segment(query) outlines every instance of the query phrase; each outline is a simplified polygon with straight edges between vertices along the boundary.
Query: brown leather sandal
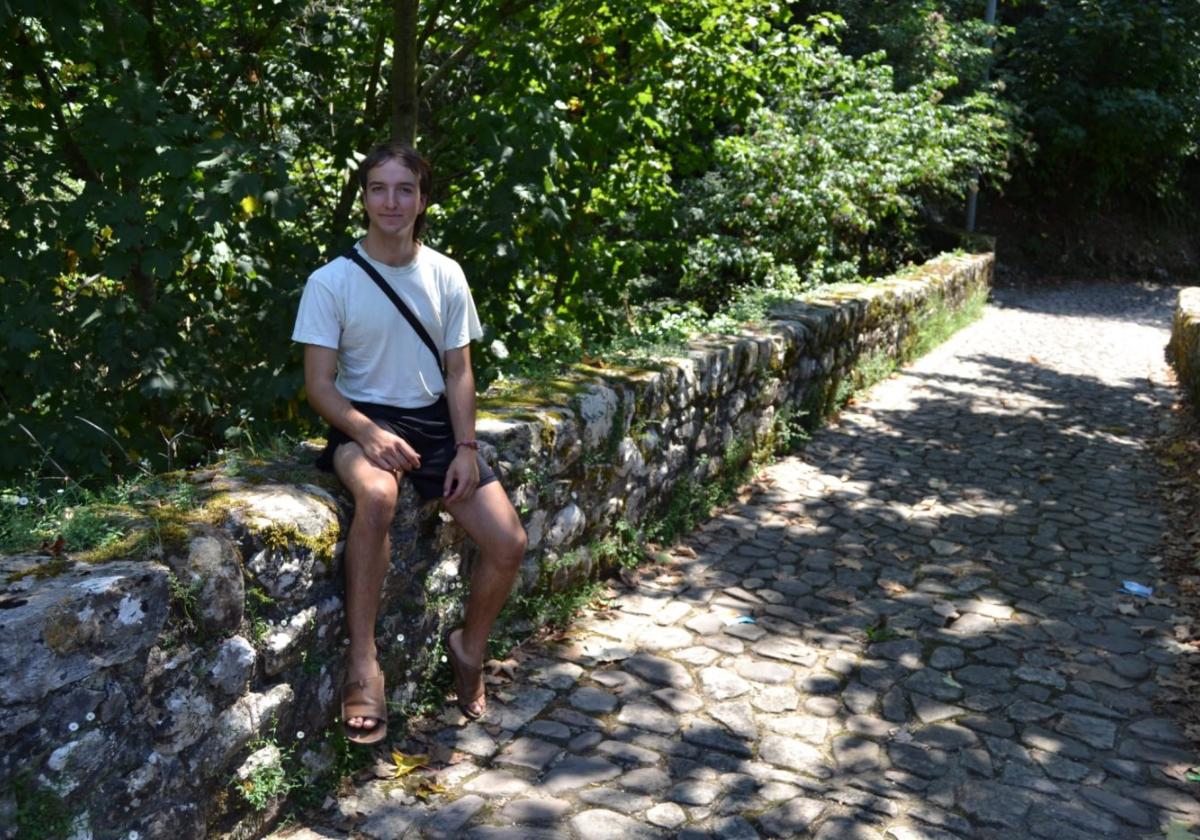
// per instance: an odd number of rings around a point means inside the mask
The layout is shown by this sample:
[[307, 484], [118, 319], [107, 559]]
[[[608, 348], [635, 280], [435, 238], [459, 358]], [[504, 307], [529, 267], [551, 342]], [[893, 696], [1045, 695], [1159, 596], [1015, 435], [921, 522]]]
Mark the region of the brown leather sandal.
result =
[[[486, 712], [486, 690], [472, 699], [468, 699], [468, 695], [476, 685], [481, 685], [482, 667], [471, 668], [460, 660], [450, 642], [451, 635], [457, 631], [461, 633], [463, 627], [457, 626], [446, 632], [443, 639], [454, 678], [456, 697], [456, 704], [465, 717], [473, 721], [481, 718]], [[480, 712], [470, 707], [476, 704], [484, 705]]]
[[[343, 731], [350, 742], [365, 745], [375, 744], [386, 738], [388, 722], [384, 675], [381, 668], [374, 677], [344, 683], [342, 689], [341, 715]], [[347, 722], [354, 716], [376, 721], [371, 727], [350, 727]]]

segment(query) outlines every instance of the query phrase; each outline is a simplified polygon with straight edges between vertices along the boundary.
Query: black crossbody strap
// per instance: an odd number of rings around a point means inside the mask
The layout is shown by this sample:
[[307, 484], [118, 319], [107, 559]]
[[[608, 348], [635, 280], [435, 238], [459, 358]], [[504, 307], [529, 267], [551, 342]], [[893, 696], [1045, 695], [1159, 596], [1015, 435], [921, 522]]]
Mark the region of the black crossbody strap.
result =
[[445, 379], [445, 372], [441, 354], [427, 331], [405, 303], [387, 283], [377, 270], [360, 254], [356, 248], [352, 248], [345, 256], [355, 262], [376, 284], [384, 293], [408, 322], [433, 355], [437, 363], [439, 371]]

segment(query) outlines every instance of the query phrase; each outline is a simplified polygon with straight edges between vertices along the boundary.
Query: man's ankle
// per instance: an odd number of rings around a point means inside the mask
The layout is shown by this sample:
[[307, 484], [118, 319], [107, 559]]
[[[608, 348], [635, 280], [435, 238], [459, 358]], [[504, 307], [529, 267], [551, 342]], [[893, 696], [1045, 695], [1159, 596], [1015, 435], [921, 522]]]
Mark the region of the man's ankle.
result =
[[463, 656], [472, 661], [486, 659], [486, 637], [481, 645], [475, 646], [469, 644], [465, 628], [458, 631], [458, 646]]
[[347, 655], [348, 666], [353, 670], [357, 670], [372, 669], [377, 661], [377, 650], [374, 644], [360, 648], [356, 648], [352, 646]]

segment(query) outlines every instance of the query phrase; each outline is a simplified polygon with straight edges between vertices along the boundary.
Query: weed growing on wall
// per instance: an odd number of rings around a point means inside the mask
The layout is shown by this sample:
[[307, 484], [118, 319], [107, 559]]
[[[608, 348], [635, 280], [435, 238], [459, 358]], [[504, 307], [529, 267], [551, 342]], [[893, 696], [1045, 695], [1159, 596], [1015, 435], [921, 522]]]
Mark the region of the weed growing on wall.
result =
[[269, 738], [256, 740], [249, 745], [251, 755], [267, 750], [265, 760], [258, 763], [244, 779], [235, 779], [235, 786], [245, 801], [256, 811], [263, 811], [272, 803], [286, 796], [300, 785], [300, 781], [289, 771], [286, 765], [290, 763], [291, 755], [290, 749], [281, 748], [273, 736]]
[[[654, 542], [670, 543], [682, 534], [689, 532], [711, 515], [713, 509], [731, 500], [739, 487], [746, 483], [758, 469], [769, 461], [773, 454], [775, 436], [769, 433], [759, 446], [750, 436], [735, 437], [725, 449], [720, 475], [712, 481], [698, 482], [689, 478], [681, 481], [671, 494], [663, 512], [646, 530], [646, 536]], [[707, 459], [703, 456], [697, 464], [702, 472]]]
[[607, 536], [595, 543], [592, 548], [592, 554], [602, 567], [610, 567], [631, 568], [637, 566], [644, 558], [644, 539], [641, 530], [627, 519], [623, 518], [615, 523]]
[[251, 641], [258, 645], [270, 631], [270, 625], [266, 617], [266, 613], [270, 606], [274, 604], [274, 600], [265, 590], [257, 586], [252, 586], [246, 589], [245, 611], [246, 619], [249, 625]]
[[28, 773], [16, 775], [8, 789], [16, 803], [15, 823], [18, 837], [22, 840], [49, 840], [68, 836], [73, 826], [74, 817], [61, 797], [52, 790], [38, 785]]
[[941, 297], [934, 297], [922, 311], [910, 335], [912, 343], [902, 348], [903, 360], [910, 360], [922, 356], [949, 338], [953, 334], [981, 317], [987, 304], [989, 293], [988, 288], [980, 288], [973, 291], [959, 307], [952, 307]]
[[839, 381], [834, 401], [835, 410], [845, 406], [854, 394], [871, 387], [884, 379], [896, 369], [898, 363], [885, 350], [878, 350], [859, 359], [847, 375]]
[[168, 573], [168, 583], [172, 606], [180, 613], [183, 628], [190, 631], [195, 629], [197, 625], [198, 604], [197, 599], [199, 593], [203, 586], [203, 581], [198, 579], [193, 581], [189, 584], [185, 584], [173, 573]]
[[803, 409], [786, 403], [777, 412], [774, 425], [775, 435], [775, 453], [780, 456], [798, 452], [811, 438], [811, 432], [806, 422], [808, 415]]

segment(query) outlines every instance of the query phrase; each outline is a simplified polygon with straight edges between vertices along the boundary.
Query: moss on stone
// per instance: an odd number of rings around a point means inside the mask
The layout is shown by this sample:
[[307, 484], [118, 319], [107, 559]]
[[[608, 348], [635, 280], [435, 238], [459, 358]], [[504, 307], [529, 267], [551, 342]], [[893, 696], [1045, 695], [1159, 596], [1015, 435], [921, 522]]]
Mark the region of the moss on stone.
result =
[[336, 526], [327, 529], [317, 536], [310, 536], [302, 533], [295, 526], [285, 523], [274, 522], [254, 532], [268, 548], [284, 550], [297, 546], [307, 549], [317, 558], [326, 561], [332, 561], [340, 532], [340, 528]]
[[47, 647], [57, 655], [67, 655], [79, 647], [80, 641], [79, 634], [81, 623], [79, 616], [71, 611], [60, 606], [50, 610], [46, 615], [43, 628], [43, 639]]

